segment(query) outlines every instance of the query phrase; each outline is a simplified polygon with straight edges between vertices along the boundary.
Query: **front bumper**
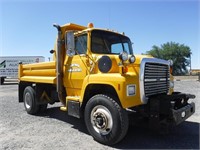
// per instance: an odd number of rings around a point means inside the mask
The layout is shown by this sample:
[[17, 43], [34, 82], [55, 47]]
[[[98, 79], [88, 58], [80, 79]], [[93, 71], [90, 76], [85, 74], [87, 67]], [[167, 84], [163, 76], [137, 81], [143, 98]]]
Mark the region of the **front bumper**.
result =
[[158, 95], [155, 95], [150, 98], [148, 103], [149, 109], [149, 116], [151, 124], [155, 125], [156, 124], [159, 122], [164, 122], [168, 124], [175, 125], [177, 125], [184, 121], [192, 115], [195, 111], [195, 103], [188, 103], [188, 101], [191, 97], [191, 99], [195, 98], [195, 95], [188, 94], [176, 92], [171, 95], [166, 95], [162, 94]]
[[189, 103], [185, 106], [181, 108], [176, 110], [174, 109], [170, 110], [172, 111], [172, 116], [170, 116], [174, 119], [172, 119], [173, 121], [171, 122], [175, 124], [176, 125], [177, 125], [184, 121], [188, 118], [193, 114], [194, 114], [195, 110], [195, 103], [191, 102], [193, 103]]

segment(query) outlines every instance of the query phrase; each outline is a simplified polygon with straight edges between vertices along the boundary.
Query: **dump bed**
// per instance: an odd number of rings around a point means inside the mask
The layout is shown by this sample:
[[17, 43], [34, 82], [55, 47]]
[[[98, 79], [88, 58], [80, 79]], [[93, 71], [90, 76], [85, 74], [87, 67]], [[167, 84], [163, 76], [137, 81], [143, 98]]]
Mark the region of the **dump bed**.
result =
[[18, 70], [19, 68], [18, 77], [21, 82], [22, 81], [38, 83], [43, 83], [56, 84], [56, 65], [55, 61], [51, 61], [53, 62], [47, 62], [31, 64], [25, 64], [27, 65], [20, 64]]

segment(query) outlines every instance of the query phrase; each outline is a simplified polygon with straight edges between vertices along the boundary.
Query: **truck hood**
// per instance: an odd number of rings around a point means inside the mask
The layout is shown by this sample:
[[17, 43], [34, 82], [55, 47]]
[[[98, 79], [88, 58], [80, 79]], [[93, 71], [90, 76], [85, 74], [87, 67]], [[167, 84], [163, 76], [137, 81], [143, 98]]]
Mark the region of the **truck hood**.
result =
[[135, 55], [136, 60], [134, 64], [136, 65], [140, 65], [142, 59], [145, 58], [154, 58], [150, 55]]
[[[112, 65], [110, 69], [109, 73], [115, 73], [120, 72], [120, 68], [121, 60], [119, 59], [119, 55], [114, 55], [104, 54], [106, 55], [99, 54], [95, 54], [91, 57], [93, 58], [93, 62], [95, 62], [94, 72], [92, 73], [96, 73], [99, 72], [99, 67], [102, 65], [98, 66], [99, 59], [100, 60], [103, 56], [107, 56], [111, 59]], [[130, 68], [129, 72], [134, 72], [135, 68], [134, 70], [135, 67], [138, 68], [137, 70], [139, 71], [139, 67], [143, 58], [153, 58], [152, 56], [148, 55], [135, 55], [136, 60], [135, 62], [130, 64], [128, 59], [125, 63], [124, 61], [124, 65], [128, 67], [129, 68]], [[107, 62], [104, 62], [103, 65], [107, 66]], [[129, 57], [131, 56], [130, 54]]]

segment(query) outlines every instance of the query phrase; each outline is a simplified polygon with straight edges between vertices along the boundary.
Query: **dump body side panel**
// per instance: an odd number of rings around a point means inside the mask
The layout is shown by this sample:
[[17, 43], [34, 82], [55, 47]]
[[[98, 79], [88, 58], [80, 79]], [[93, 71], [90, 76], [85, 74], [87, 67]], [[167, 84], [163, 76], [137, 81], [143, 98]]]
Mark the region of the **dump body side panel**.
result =
[[18, 76], [20, 81], [24, 81], [36, 83], [41, 83], [56, 84], [56, 68], [54, 60], [53, 62], [47, 62], [35, 64], [30, 64], [24, 65], [20, 64], [19, 67], [19, 72]]

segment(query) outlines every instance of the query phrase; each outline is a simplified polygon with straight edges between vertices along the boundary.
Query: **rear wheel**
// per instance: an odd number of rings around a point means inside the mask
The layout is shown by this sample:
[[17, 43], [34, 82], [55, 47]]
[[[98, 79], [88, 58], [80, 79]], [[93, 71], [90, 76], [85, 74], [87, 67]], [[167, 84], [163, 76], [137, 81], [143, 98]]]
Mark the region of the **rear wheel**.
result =
[[127, 132], [129, 123], [127, 113], [115, 100], [110, 97], [103, 95], [96, 95], [90, 99], [86, 105], [85, 110], [84, 116], [85, 118], [85, 123], [89, 132], [93, 137], [93, 138], [99, 142], [107, 145], [111, 145], [115, 144], [121, 140], [123, 139]]
[[39, 105], [37, 105], [35, 97], [35, 93], [34, 89], [30, 86], [29, 86], [25, 88], [23, 98], [25, 110], [26, 110], [28, 114], [32, 114], [33, 115], [37, 113], [38, 113], [39, 109]]

